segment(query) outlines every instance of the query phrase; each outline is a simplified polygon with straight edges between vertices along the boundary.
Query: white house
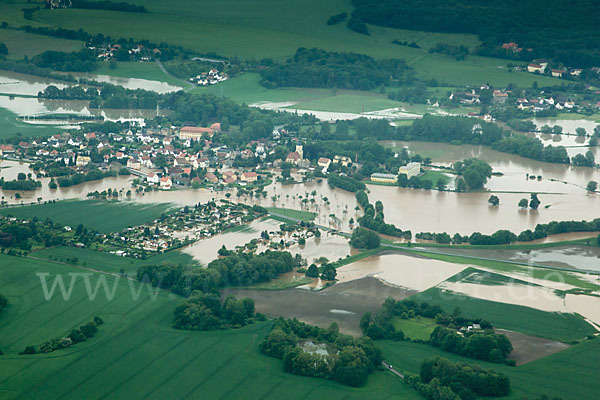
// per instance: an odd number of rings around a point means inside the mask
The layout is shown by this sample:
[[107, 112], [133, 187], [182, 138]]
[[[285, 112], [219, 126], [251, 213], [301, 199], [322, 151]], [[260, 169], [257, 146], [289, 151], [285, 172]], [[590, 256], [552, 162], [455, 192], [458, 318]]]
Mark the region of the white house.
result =
[[422, 163], [415, 162], [411, 162], [406, 165], [399, 168], [399, 174], [406, 174], [407, 178], [412, 178], [410, 177], [416, 176], [420, 174], [421, 164]]

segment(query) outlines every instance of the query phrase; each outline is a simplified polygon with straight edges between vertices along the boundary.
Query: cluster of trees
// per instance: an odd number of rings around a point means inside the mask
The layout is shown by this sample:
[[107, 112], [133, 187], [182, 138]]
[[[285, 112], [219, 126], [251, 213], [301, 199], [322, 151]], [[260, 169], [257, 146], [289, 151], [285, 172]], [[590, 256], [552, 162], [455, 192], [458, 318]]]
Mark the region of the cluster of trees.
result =
[[0, 57], [2, 56], [6, 56], [8, 53], [8, 49], [5, 43], [1, 42], [0, 43]]
[[426, 86], [421, 83], [414, 83], [416, 84], [403, 86], [397, 90], [388, 94], [388, 99], [404, 102], [422, 104], [427, 104], [429, 96]]
[[3, 176], [0, 180], [0, 187], [5, 190], [13, 190], [24, 191], [35, 190], [41, 186], [41, 182], [35, 180], [29, 179], [22, 179], [19, 177], [18, 179], [9, 181], [4, 181]]
[[451, 45], [444, 43], [437, 43], [436, 46], [430, 48], [428, 53], [438, 53], [447, 55], [452, 56], [456, 58], [456, 60], [464, 60], [469, 53], [469, 48], [463, 45]]
[[438, 347], [446, 351], [458, 354], [475, 359], [484, 360], [497, 363], [503, 363], [508, 362], [506, 358], [513, 349], [512, 344], [508, 338], [502, 334], [496, 334], [492, 332], [476, 333], [467, 332], [463, 335], [458, 334], [456, 330], [451, 329], [438, 325], [430, 335], [429, 344], [433, 346]]
[[[251, 322], [255, 315], [255, 304], [253, 300], [249, 298], [245, 298], [238, 300], [231, 296], [227, 297], [222, 304], [218, 292], [212, 293], [205, 293], [196, 291], [183, 303], [176, 308], [174, 312], [174, 326], [176, 329], [195, 330], [200, 330], [204, 331], [209, 330], [239, 328], [244, 326]], [[261, 315], [256, 316], [262, 319]]]
[[327, 179], [329, 186], [333, 188], [337, 187], [350, 192], [356, 192], [360, 190], [364, 190], [366, 188], [365, 184], [351, 177], [338, 175], [330, 174]]
[[492, 167], [485, 161], [475, 158], [470, 158], [454, 163], [453, 167], [456, 172], [464, 181], [469, 189], [474, 190], [483, 188], [483, 187], [492, 174]]
[[362, 190], [356, 193], [357, 202], [364, 209], [364, 215], [356, 220], [360, 226], [367, 229], [368, 234], [355, 230], [353, 233], [353, 239], [355, 234], [358, 235], [353, 247], [360, 248], [373, 248], [371, 247], [363, 247], [369, 244], [373, 245], [377, 240], [370, 235], [376, 235], [379, 241], [379, 236], [369, 231], [369, 230], [392, 236], [410, 238], [412, 235], [410, 231], [403, 231], [392, 224], [385, 223], [383, 209], [383, 205], [381, 201], [377, 201], [374, 207], [369, 201], [366, 191]]
[[[272, 330], [265, 338], [260, 345], [261, 352], [269, 356], [283, 360], [283, 371], [295, 374], [334, 380], [350, 386], [360, 386], [364, 385], [369, 374], [380, 365], [383, 359], [381, 351], [376, 347], [371, 339], [363, 337], [355, 340], [352, 336], [340, 334], [338, 326], [334, 323], [327, 329], [311, 326], [294, 319], [286, 320], [280, 318], [274, 321]], [[328, 351], [327, 355], [306, 352], [302, 349], [301, 343], [311, 341], [325, 344]]]
[[114, 11], [129, 12], [146, 13], [147, 9], [143, 5], [139, 6], [125, 2], [114, 2], [106, 0], [98, 1], [76, 0], [71, 0], [72, 8], [88, 9], [105, 10]]
[[544, 145], [538, 138], [521, 135], [511, 135], [503, 138], [492, 145], [493, 149], [503, 152], [517, 155], [535, 160], [555, 163], [568, 164], [570, 163], [570, 159], [564, 146], [560, 146]]
[[293, 57], [282, 63], [273, 61], [270, 66], [261, 71], [261, 84], [267, 88], [282, 87], [313, 87], [346, 89], [369, 90], [389, 84], [391, 80], [402, 82], [405, 78], [405, 72], [410, 69], [403, 60], [393, 59], [376, 60], [364, 54], [330, 52], [320, 49], [314, 49], [299, 48]]
[[370, 34], [367, 27], [365, 23], [358, 19], [353, 17], [352, 17], [348, 20], [347, 25], [348, 29], [349, 29], [358, 33], [366, 35], [370, 35]]
[[201, 269], [170, 265], [151, 265], [141, 266], [137, 271], [137, 280], [150, 283], [154, 286], [172, 290], [174, 293], [188, 297], [195, 291], [210, 293], [226, 286], [240, 286], [249, 285], [254, 283], [267, 282], [286, 272], [290, 272], [296, 265], [296, 261], [289, 252], [267, 251], [259, 254], [241, 253], [232, 252], [224, 257], [210, 262], [206, 268]]
[[31, 61], [36, 67], [60, 71], [89, 72], [97, 68], [96, 57], [95, 53], [92, 51], [87, 49], [83, 49], [77, 52], [68, 53], [50, 50], [44, 52], [32, 58]]
[[425, 398], [431, 400], [468, 400], [475, 399], [479, 396], [488, 397], [500, 397], [508, 395], [510, 391], [510, 381], [508, 377], [501, 373], [472, 364], [452, 362], [442, 357], [437, 356], [424, 360], [420, 367], [420, 376], [408, 376], [404, 379]]
[[586, 155], [580, 154], [578, 154], [573, 157], [571, 161], [573, 165], [577, 166], [581, 166], [594, 167], [596, 164], [594, 153], [590, 150], [589, 150], [584, 154]]
[[380, 247], [380, 239], [379, 235], [371, 230], [359, 227], [354, 230], [351, 238], [350, 243], [353, 248], [362, 249], [374, 249]]
[[347, 19], [347, 12], [344, 12], [330, 16], [328, 20], [327, 21], [327, 25], [334, 25]]
[[[592, 0], [583, 0], [566, 9], [560, 0], [536, 0], [515, 4], [509, 0], [502, 0], [491, 2], [484, 0], [444, 0], [437, 2], [435, 7], [417, 0], [352, 0], [356, 8], [351, 16], [367, 23], [398, 28], [435, 32], [468, 33], [477, 34], [483, 43], [477, 51], [482, 54], [530, 60], [536, 58], [547, 57], [570, 66], [591, 67], [600, 64], [600, 33], [596, 30], [597, 21], [595, 17], [600, 10], [598, 4]], [[518, 53], [504, 51], [498, 46], [512, 40], [525, 50]], [[578, 21], [575, 27], [571, 21]]]
[[74, 328], [66, 337], [58, 338], [48, 341], [39, 346], [39, 350], [34, 346], [27, 346], [21, 354], [21, 355], [41, 353], [48, 353], [65, 348], [66, 348], [94, 337], [98, 331], [98, 327], [103, 324], [103, 320], [99, 317], [95, 316], [92, 321], [80, 326], [79, 328]]
[[72, 186], [77, 185], [84, 182], [98, 180], [111, 176], [117, 176], [117, 171], [109, 171], [103, 172], [97, 169], [93, 169], [85, 173], [76, 173], [72, 175], [68, 176], [62, 176], [57, 179], [58, 186], [63, 187], [68, 187]]
[[336, 279], [337, 273], [336, 269], [334, 265], [330, 263], [325, 263], [320, 269], [317, 265], [313, 263], [308, 268], [305, 274], [308, 278], [309, 277], [315, 278], [320, 276], [324, 280], [332, 281]]

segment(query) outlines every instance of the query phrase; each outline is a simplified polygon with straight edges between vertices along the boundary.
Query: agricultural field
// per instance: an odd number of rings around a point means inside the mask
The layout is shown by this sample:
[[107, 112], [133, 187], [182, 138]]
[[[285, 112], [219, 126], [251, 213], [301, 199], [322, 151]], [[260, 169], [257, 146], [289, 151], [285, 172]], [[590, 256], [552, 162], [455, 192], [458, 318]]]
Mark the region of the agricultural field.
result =
[[[0, 318], [0, 347], [5, 352], [0, 358], [0, 392], [5, 399], [90, 398], [224, 398], [239, 398], [241, 387], [246, 399], [277, 399], [284, 396], [291, 399], [319, 399], [325, 397], [333, 399], [419, 399], [419, 395], [387, 371], [373, 373], [365, 387], [355, 389], [328, 381], [286, 374], [281, 370], [281, 361], [260, 354], [257, 346], [270, 329], [270, 322], [257, 323], [238, 330], [206, 332], [177, 331], [171, 327], [172, 311], [182, 299], [161, 291], [154, 300], [146, 289], [142, 288], [138, 300], [133, 300], [129, 283], [122, 278], [117, 282], [113, 301], [108, 301], [102, 288], [93, 302], [89, 300], [82, 277], [75, 281], [72, 294], [66, 302], [61, 295], [54, 295], [50, 301], [45, 301], [37, 272], [50, 272], [49, 280], [58, 274], [65, 275], [83, 271], [57, 264], [0, 255], [1, 275], [0, 291], [9, 297], [10, 307]], [[70, 348], [47, 354], [17, 355], [27, 345], [38, 345], [49, 339], [62, 336], [70, 329], [90, 320], [99, 315], [104, 321], [95, 337]], [[94, 273], [90, 278], [92, 289], [101, 275]], [[109, 275], [105, 280], [111, 289], [116, 278]], [[137, 291], [139, 284], [132, 282]]]
[[172, 207], [170, 204], [155, 204], [145, 205], [132, 202], [105, 201], [93, 200], [77, 200], [75, 201], [63, 201], [52, 203], [0, 209], [0, 215], [11, 216], [23, 219], [37, 217], [40, 221], [49, 218], [56, 222], [75, 227], [82, 223], [85, 227], [105, 233], [118, 231], [129, 226], [136, 226], [155, 219]]
[[439, 355], [451, 360], [479, 364], [486, 368], [492, 369], [506, 374], [510, 378], [511, 386], [511, 395], [502, 398], [511, 399], [536, 399], [545, 394], [551, 397], [557, 397], [565, 400], [588, 399], [595, 399], [600, 388], [600, 370], [596, 361], [600, 355], [600, 341], [596, 338], [573, 346], [557, 353], [520, 366], [514, 367], [473, 360], [426, 345], [403, 342], [380, 341], [376, 343], [382, 348], [386, 359], [396, 369], [402, 372], [418, 375], [422, 361], [429, 357]]
[[[15, 30], [0, 29], [0, 41], [7, 46], [9, 59], [22, 59], [26, 56], [30, 58], [49, 50], [68, 52], [78, 51], [83, 47], [84, 43], [80, 41], [62, 39]], [[6, 18], [3, 13], [2, 19]], [[5, 8], [1, 6], [0, 8]]]
[[[502, 87], [511, 82], [521, 86], [530, 86], [535, 80], [541, 85], [555, 83], [556, 79], [536, 76], [522, 72], [509, 72], [505, 66], [507, 62], [503, 60], [471, 56], [465, 61], [457, 61], [452, 57], [428, 53], [428, 49], [438, 43], [461, 44], [474, 48], [479, 42], [474, 35], [421, 32], [369, 26], [371, 36], [362, 35], [348, 30], [344, 23], [331, 26], [325, 25], [328, 17], [343, 11], [352, 12], [351, 0], [335, 0], [324, 3], [313, 0], [300, 3], [288, 0], [248, 1], [237, 0], [197, 2], [189, 0], [178, 0], [170, 2], [155, 0], [139, 1], [150, 11], [146, 14], [74, 9], [41, 10], [34, 13], [32, 21], [24, 20], [20, 10], [27, 3], [23, 0], [10, 3], [0, 3], [0, 12], [10, 25], [59, 26], [72, 29], [82, 28], [92, 33], [110, 33], [112, 37], [124, 36], [175, 44], [204, 53], [212, 52], [228, 57], [285, 59], [293, 54], [298, 47], [316, 47], [329, 50], [365, 53], [377, 58], [402, 58], [415, 68], [419, 77], [428, 80], [434, 78], [441, 83], [455, 85], [491, 83]], [[403, 41], [415, 41], [421, 48], [417, 49], [390, 43], [396, 39]], [[111, 26], [111, 32], [106, 32], [106, 26]]]

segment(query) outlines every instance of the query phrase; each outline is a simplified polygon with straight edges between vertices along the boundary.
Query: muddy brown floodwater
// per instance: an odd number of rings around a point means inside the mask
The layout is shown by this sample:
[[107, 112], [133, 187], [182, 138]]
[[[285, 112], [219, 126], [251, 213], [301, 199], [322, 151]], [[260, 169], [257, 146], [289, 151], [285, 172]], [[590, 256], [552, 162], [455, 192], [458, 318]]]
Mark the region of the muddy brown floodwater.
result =
[[269, 290], [237, 289], [227, 289], [223, 290], [223, 296], [233, 295], [239, 298], [248, 297], [254, 299], [257, 311], [273, 317], [296, 318], [304, 322], [326, 328], [334, 321], [338, 324], [341, 332], [356, 336], [362, 335], [358, 324], [364, 312], [376, 312], [387, 297], [392, 297], [398, 300], [403, 299], [418, 292], [411, 290], [387, 285], [375, 278], [368, 277], [349, 282], [339, 283], [320, 291], [314, 291], [305, 289]]

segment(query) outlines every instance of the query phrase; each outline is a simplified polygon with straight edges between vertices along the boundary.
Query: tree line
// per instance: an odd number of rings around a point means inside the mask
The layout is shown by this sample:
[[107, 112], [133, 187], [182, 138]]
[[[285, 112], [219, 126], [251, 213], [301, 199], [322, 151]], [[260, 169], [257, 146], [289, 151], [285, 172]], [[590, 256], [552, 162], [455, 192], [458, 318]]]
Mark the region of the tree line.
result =
[[25, 355], [43, 353], [49, 353], [58, 350], [70, 347], [75, 344], [83, 342], [94, 337], [98, 331], [98, 327], [104, 323], [100, 317], [95, 316], [92, 321], [71, 330], [71, 332], [64, 337], [53, 339], [45, 342], [39, 346], [39, 349], [34, 346], [28, 346], [21, 352], [18, 354]]
[[365, 54], [332, 52], [315, 48], [311, 49], [299, 48], [293, 57], [283, 62], [273, 62], [260, 71], [261, 77], [260, 84], [268, 88], [283, 87], [310, 87], [367, 90], [371, 90], [378, 87], [389, 84], [391, 80], [400, 82], [404, 81], [406, 72], [410, 69], [403, 60], [395, 59], [376, 60]]
[[296, 263], [290, 252], [268, 251], [258, 254], [233, 252], [222, 258], [214, 260], [208, 264], [206, 268], [201, 269], [168, 264], [158, 265], [149, 265], [141, 266], [137, 271], [137, 279], [155, 286], [170, 290], [177, 294], [187, 297], [196, 291], [211, 293], [227, 286], [244, 286], [256, 283], [267, 282], [286, 272], [291, 272]]
[[[368, 375], [380, 365], [383, 359], [381, 351], [370, 338], [363, 337], [355, 340], [352, 336], [340, 334], [336, 323], [332, 323], [328, 329], [324, 329], [306, 324], [295, 319], [286, 320], [279, 318], [274, 321], [271, 332], [264, 338], [259, 347], [263, 354], [283, 360], [283, 370], [289, 373], [332, 380], [351, 386], [363, 386], [366, 382]], [[302, 345], [309, 342], [317, 345], [321, 344], [328, 350], [326, 355], [304, 351]]]
[[[386, 235], [398, 237], [411, 238], [413, 234], [409, 231], [403, 231], [392, 224], [385, 223], [383, 209], [383, 205], [381, 201], [377, 201], [374, 207], [369, 201], [368, 196], [364, 190], [360, 190], [356, 194], [357, 203], [363, 208], [364, 214], [356, 220], [360, 226], [369, 230], [381, 233]], [[377, 239], [373, 238], [372, 235], [358, 229], [353, 232], [352, 238], [355, 238], [353, 247], [360, 248], [376, 248], [371, 246], [377, 243]]]
[[71, 0], [72, 8], [104, 10], [115, 11], [128, 12], [147, 13], [147, 9], [142, 5], [140, 6], [125, 2], [114, 2], [106, 0], [98, 1], [76, 0]]

